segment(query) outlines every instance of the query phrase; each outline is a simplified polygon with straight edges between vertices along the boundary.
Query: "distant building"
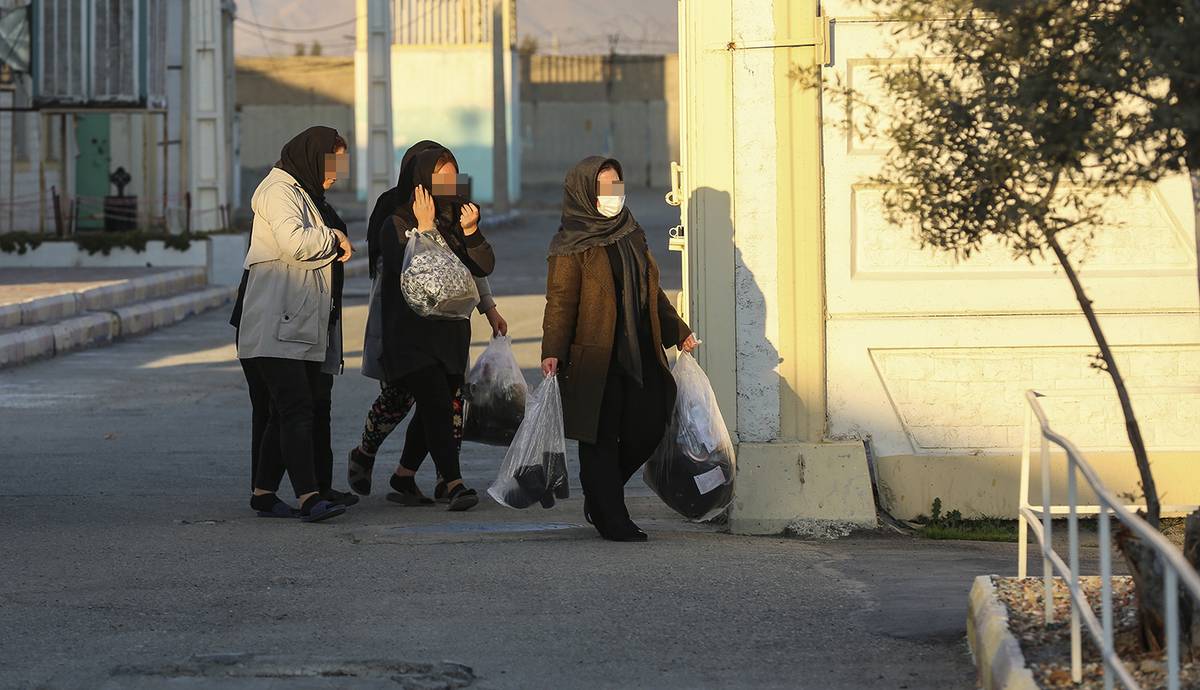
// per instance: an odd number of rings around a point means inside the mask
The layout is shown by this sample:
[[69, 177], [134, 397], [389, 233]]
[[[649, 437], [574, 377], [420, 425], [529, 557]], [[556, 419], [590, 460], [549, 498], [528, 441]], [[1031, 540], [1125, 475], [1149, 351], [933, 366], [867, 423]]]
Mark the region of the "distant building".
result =
[[[0, 230], [55, 232], [57, 215], [64, 225], [80, 230], [98, 229], [105, 225], [105, 197], [116, 194], [109, 175], [122, 167], [131, 178], [123, 193], [137, 197], [136, 206], [125, 206], [123, 219], [140, 227], [166, 226], [173, 231], [217, 229], [225, 224], [234, 195], [236, 147], [233, 112], [233, 1], [189, 2], [182, 0], [0, 0]], [[56, 213], [51, 190], [56, 190], [62, 202]]]
[[[358, 185], [361, 198], [372, 196], [369, 189], [391, 178], [406, 147], [422, 139], [433, 139], [453, 149], [463, 171], [472, 175], [474, 199], [484, 202], [493, 202], [496, 170], [506, 171], [508, 200], [516, 200], [520, 193], [521, 149], [519, 141], [521, 107], [515, 24], [516, 0], [397, 0], [390, 4], [379, 0], [359, 0], [359, 46], [356, 52], [356, 90]], [[386, 49], [375, 52], [368, 51], [368, 8], [386, 13]], [[373, 131], [391, 141], [392, 162], [368, 173], [368, 152]], [[501, 61], [495, 60], [494, 23], [502, 7], [507, 36], [502, 35]], [[378, 104], [373, 113], [367, 104], [374, 84], [375, 92], [388, 92], [389, 102]], [[496, 136], [498, 112], [503, 112], [504, 126], [500, 138]], [[496, 109], [498, 82], [505, 102], [502, 111]], [[372, 69], [370, 61], [388, 57], [388, 64]], [[507, 164], [496, 167], [497, 153], [503, 155]], [[372, 122], [372, 118], [386, 118], [390, 113], [390, 122]]]

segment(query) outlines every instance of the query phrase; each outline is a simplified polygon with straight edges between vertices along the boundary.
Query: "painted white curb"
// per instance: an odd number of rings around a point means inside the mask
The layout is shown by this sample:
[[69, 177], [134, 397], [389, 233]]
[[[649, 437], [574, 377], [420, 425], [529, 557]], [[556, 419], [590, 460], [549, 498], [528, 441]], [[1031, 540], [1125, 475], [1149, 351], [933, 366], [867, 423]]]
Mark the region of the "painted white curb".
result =
[[1032, 673], [1027, 666], [1018, 641], [1009, 629], [1007, 611], [997, 595], [991, 576], [978, 576], [970, 592], [967, 627], [969, 645], [975, 662], [981, 687], [985, 690], [1039, 690]]
[[119, 307], [109, 311], [89, 312], [51, 324], [29, 326], [7, 333], [0, 333], [0, 368], [14, 366], [80, 349], [107, 344], [121, 338], [136, 335], [177, 323], [189, 317], [229, 303], [236, 297], [237, 287], [221, 286]]
[[117, 283], [31, 299], [21, 302], [0, 306], [0, 329], [52, 323], [91, 311], [104, 311], [139, 302], [165, 297], [203, 288], [206, 284], [205, 270], [198, 268], [184, 268], [139, 277]]

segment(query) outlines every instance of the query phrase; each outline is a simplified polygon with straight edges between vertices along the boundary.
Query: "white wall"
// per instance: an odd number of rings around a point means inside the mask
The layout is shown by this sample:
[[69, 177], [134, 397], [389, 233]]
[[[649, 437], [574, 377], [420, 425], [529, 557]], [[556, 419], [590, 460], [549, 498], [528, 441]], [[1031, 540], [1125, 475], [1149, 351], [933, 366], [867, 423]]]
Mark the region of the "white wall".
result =
[[[778, 246], [775, 113], [774, 51], [740, 50], [733, 54], [733, 97], [737, 107], [733, 110], [735, 199], [733, 205], [736, 248], [735, 261], [738, 433], [742, 442], [768, 442], [780, 436], [779, 326], [776, 305], [778, 298]], [[758, 41], [774, 36], [774, 0], [747, 0], [735, 6], [733, 30], [737, 41]]]

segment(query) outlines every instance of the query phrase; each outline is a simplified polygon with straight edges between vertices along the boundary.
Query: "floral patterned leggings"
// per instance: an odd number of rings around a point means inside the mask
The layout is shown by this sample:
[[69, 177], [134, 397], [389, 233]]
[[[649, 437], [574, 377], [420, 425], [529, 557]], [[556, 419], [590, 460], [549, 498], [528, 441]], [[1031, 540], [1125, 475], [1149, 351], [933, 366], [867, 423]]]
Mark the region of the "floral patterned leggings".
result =
[[[389, 435], [403, 421], [415, 404], [413, 395], [395, 382], [382, 382], [380, 394], [370, 409], [364, 426], [360, 447], [366, 454], [375, 455]], [[408, 469], [416, 471], [428, 453], [428, 448], [419, 418], [420, 409], [409, 424], [401, 464]], [[455, 388], [452, 406], [453, 431], [456, 442], [460, 450], [463, 436], [464, 409], [462, 385]]]

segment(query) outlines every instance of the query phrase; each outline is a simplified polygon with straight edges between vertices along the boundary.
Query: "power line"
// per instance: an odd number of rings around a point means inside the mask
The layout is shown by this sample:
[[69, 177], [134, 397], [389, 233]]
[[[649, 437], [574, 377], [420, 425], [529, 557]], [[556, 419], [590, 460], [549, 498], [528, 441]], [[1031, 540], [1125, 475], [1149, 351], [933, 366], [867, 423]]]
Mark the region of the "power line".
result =
[[[258, 34], [262, 41], [264, 50], [268, 57], [274, 58], [270, 48], [267, 43], [267, 39], [261, 28], [258, 29]], [[250, 8], [256, 24], [258, 20], [257, 9], [255, 4], [255, 0], [249, 0]]]
[[357, 22], [360, 17], [356, 17], [337, 23], [318, 27], [292, 28], [277, 27], [260, 24], [256, 21], [253, 21], [238, 17], [236, 21], [252, 26], [260, 30], [266, 30], [274, 32], [291, 33], [317, 33], [332, 30], [353, 24]]

